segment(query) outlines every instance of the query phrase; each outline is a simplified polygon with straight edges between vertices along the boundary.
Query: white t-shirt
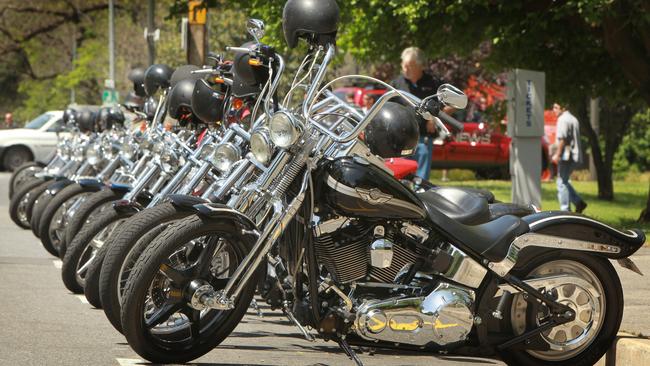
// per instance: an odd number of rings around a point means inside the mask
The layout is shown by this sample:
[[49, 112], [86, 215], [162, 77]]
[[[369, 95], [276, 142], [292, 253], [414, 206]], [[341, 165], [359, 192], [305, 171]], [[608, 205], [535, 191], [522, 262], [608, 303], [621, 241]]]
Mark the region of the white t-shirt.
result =
[[560, 159], [563, 161], [572, 161], [577, 163], [581, 163], [580, 142], [579, 122], [576, 117], [572, 115], [569, 111], [564, 111], [558, 118], [557, 124], [556, 139], [561, 139], [565, 140], [565, 144], [564, 151], [560, 152]]

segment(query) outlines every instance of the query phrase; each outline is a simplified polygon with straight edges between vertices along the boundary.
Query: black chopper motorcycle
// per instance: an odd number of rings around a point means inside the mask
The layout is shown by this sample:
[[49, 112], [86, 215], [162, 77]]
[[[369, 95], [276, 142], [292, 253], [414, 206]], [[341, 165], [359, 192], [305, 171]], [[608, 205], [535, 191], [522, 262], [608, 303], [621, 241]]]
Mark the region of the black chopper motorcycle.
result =
[[[349, 107], [327, 94], [327, 86], [320, 86], [333, 56], [338, 10], [335, 1], [321, 1], [289, 0], [284, 9], [283, 26], [290, 48], [295, 46], [299, 36], [306, 36], [319, 63], [307, 67], [316, 75], [300, 108], [282, 108], [271, 116], [267, 127], [251, 135], [251, 151], [265, 161], [266, 172], [227, 205], [214, 203], [195, 206], [197, 213], [171, 225], [150, 244], [137, 261], [125, 289], [122, 306], [122, 329], [132, 349], [153, 362], [186, 362], [209, 351], [229, 335], [244, 314], [269, 258], [283, 264], [291, 277], [292, 312], [301, 323], [316, 329], [321, 337], [337, 342], [357, 364], [362, 363], [349, 344], [375, 347], [424, 348], [448, 352], [499, 353], [508, 363], [532, 365], [591, 365], [599, 359], [614, 339], [622, 316], [622, 289], [610, 259], [615, 259], [628, 268], [635, 268], [629, 258], [646, 240], [641, 230], [619, 231], [588, 217], [560, 212], [541, 212], [521, 218], [508, 215], [479, 225], [465, 225], [444, 214], [436, 200], [410, 191], [381, 168], [372, 155], [379, 148], [356, 139], [362, 131], [392, 145], [398, 155], [412, 148], [417, 140], [417, 117], [448, 119], [440, 109], [445, 105], [461, 108], [468, 102], [460, 90], [445, 84], [434, 95], [423, 100], [393, 89], [383, 95], [364, 118], [326, 120], [324, 114], [339, 115]], [[302, 230], [302, 240], [277, 241], [297, 222]], [[402, 127], [403, 135], [385, 134], [397, 121]], [[272, 156], [264, 156], [274, 146], [278, 148]], [[390, 102], [395, 97], [407, 105]]]

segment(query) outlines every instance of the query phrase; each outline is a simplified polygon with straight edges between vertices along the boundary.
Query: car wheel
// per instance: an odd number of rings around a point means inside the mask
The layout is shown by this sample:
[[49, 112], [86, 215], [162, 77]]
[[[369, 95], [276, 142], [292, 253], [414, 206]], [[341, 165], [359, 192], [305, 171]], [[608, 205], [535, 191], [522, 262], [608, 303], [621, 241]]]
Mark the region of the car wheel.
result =
[[2, 159], [3, 165], [6, 170], [13, 171], [19, 167], [27, 162], [32, 160], [32, 155], [28, 148], [18, 146], [10, 148], [6, 151]]

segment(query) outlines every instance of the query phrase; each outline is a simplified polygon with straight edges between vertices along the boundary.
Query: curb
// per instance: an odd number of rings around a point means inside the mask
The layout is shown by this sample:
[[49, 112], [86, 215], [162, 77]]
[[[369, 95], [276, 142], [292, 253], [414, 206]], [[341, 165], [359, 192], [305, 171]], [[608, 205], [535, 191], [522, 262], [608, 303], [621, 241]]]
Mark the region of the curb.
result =
[[608, 351], [595, 365], [600, 366], [628, 365], [641, 366], [650, 366], [650, 339], [641, 337], [627, 333], [619, 332], [613, 345]]

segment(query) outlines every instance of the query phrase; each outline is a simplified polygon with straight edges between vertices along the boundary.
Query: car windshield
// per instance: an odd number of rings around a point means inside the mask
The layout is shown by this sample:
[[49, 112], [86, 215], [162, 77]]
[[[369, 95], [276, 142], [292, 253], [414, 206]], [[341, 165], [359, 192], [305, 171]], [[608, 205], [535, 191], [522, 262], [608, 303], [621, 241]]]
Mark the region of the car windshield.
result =
[[38, 129], [40, 128], [49, 121], [52, 117], [53, 116], [49, 113], [44, 113], [31, 121], [27, 124], [26, 124], [25, 128], [30, 129]]

